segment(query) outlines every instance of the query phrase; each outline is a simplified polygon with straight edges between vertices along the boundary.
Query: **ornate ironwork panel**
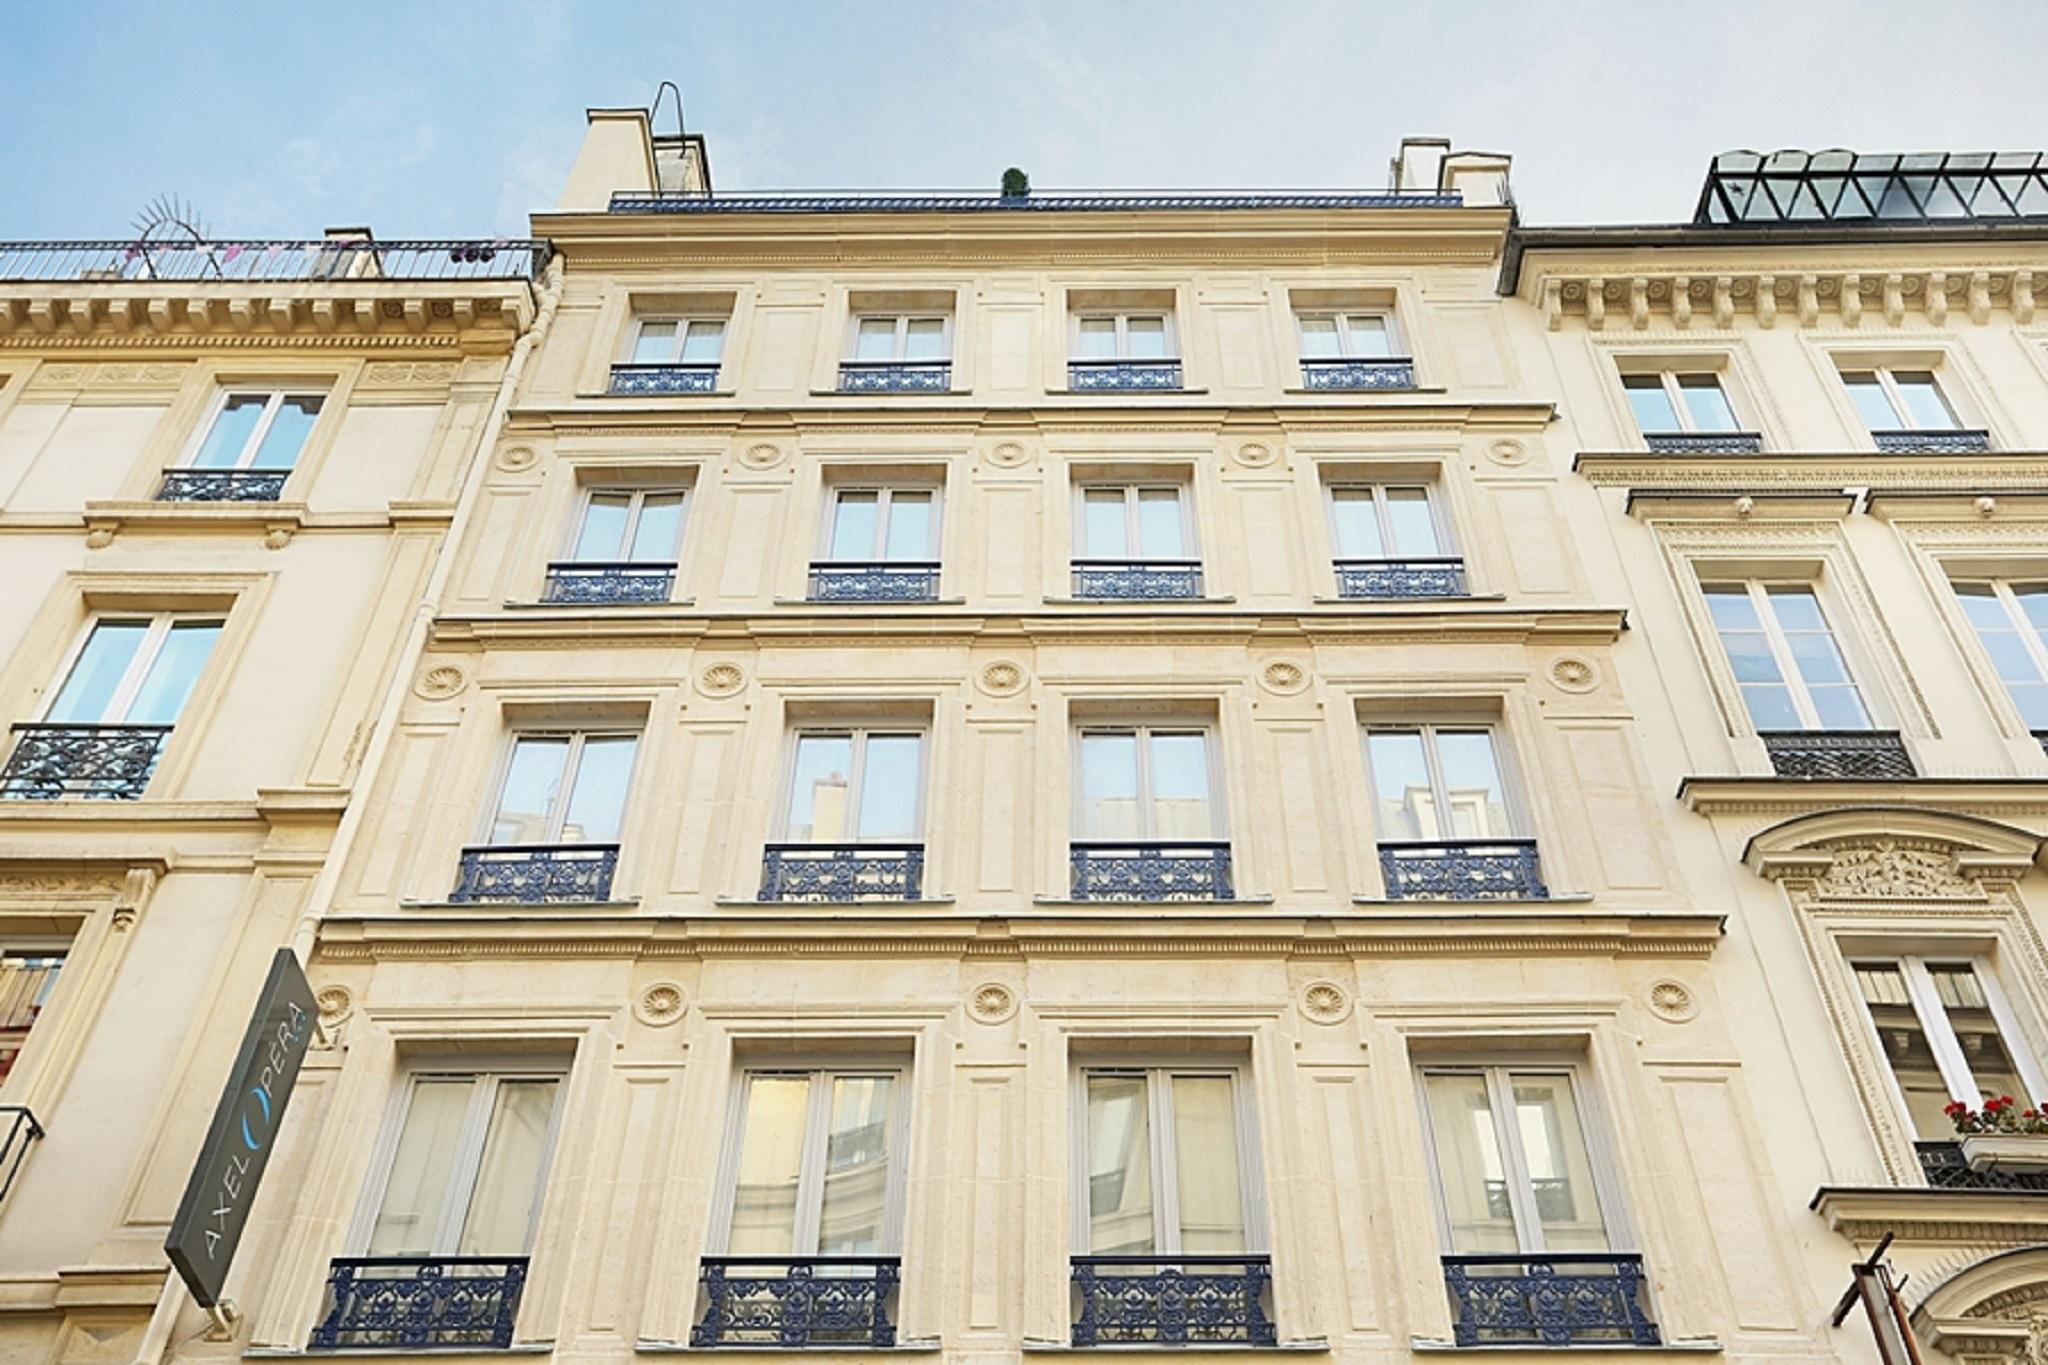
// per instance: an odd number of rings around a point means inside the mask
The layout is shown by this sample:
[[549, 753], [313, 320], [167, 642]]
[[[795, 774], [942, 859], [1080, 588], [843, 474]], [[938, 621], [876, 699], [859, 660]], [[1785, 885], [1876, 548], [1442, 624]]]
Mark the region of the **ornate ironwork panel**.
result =
[[900, 1257], [798, 1257], [726, 1256], [702, 1258], [700, 1276], [700, 1316], [691, 1333], [691, 1346], [840, 1347], [893, 1347], [896, 1331], [892, 1311], [901, 1275]]
[[250, 469], [228, 470], [179, 468], [166, 471], [156, 500], [172, 502], [277, 502], [291, 471], [280, 469]]
[[1406, 390], [1416, 387], [1413, 359], [1406, 357], [1364, 358], [1303, 357], [1300, 362], [1304, 389], [1313, 390], [1351, 391]]
[[1985, 1170], [1973, 1170], [1965, 1159], [1959, 1141], [1916, 1142], [1915, 1147], [1923, 1174], [1929, 1186], [1938, 1189], [1969, 1190], [1994, 1190], [2039, 1193], [2048, 1193], [2048, 1172]]
[[1070, 847], [1072, 898], [1078, 901], [1115, 900], [1154, 902], [1194, 900], [1228, 900], [1234, 897], [1229, 843], [1178, 841], [1174, 842], [1074, 842]]
[[1166, 561], [1140, 561], [1077, 559], [1072, 561], [1073, 593], [1079, 599], [1136, 600], [1198, 599], [1203, 595], [1203, 576], [1200, 562], [1190, 560]]
[[1270, 1305], [1271, 1259], [1266, 1255], [1151, 1257], [1142, 1255], [1074, 1256], [1070, 1265], [1075, 1306], [1071, 1343], [1077, 1347], [1131, 1345], [1223, 1345], [1274, 1346], [1278, 1339]]
[[1356, 599], [1382, 599], [1460, 597], [1467, 594], [1462, 558], [1453, 557], [1420, 559], [1342, 560], [1334, 561], [1340, 597]]
[[677, 565], [673, 562], [606, 562], [580, 561], [550, 563], [542, 601], [552, 604], [613, 605], [664, 603], [670, 599]]
[[448, 898], [453, 903], [504, 901], [526, 904], [557, 902], [601, 902], [609, 899], [620, 848], [618, 844], [564, 844], [556, 845], [500, 845], [468, 847], [462, 851], [457, 885]]
[[1628, 1253], [1573, 1255], [1539, 1253], [1527, 1255], [1447, 1255], [1441, 1258], [1454, 1315], [1454, 1341], [1459, 1346], [1498, 1345], [1559, 1346], [1610, 1344], [1653, 1346], [1660, 1344], [1659, 1330], [1645, 1312], [1645, 1284], [1641, 1256]]
[[613, 395], [709, 394], [715, 392], [720, 365], [715, 362], [684, 364], [616, 364], [611, 367], [608, 392]]
[[1762, 435], [1752, 432], [1711, 432], [1677, 433], [1650, 433], [1645, 435], [1646, 447], [1652, 454], [1756, 454], [1762, 451]]
[[936, 562], [858, 562], [815, 563], [810, 567], [808, 594], [810, 600], [822, 602], [899, 602], [936, 600], [941, 566]]
[[1386, 892], [1389, 899], [1528, 900], [1547, 899], [1549, 893], [1541, 878], [1537, 848], [1534, 840], [1496, 840], [1384, 842], [1378, 845]]
[[1899, 734], [1892, 731], [1816, 731], [1768, 731], [1761, 735], [1777, 776], [1831, 780], [1878, 781], [1916, 778], [1917, 772]]
[[874, 845], [772, 844], [765, 847], [759, 899], [765, 902], [784, 901], [848, 902], [863, 899], [897, 899], [911, 901], [920, 900], [924, 851], [923, 844]]
[[838, 381], [839, 391], [849, 393], [945, 393], [951, 389], [951, 361], [919, 361], [911, 362], [846, 360], [841, 362]]
[[143, 796], [170, 725], [24, 724], [13, 726], [19, 739], [0, 774], [0, 798], [40, 800], [67, 798], [135, 800]]
[[1989, 452], [1991, 448], [1989, 433], [1983, 430], [1897, 430], [1871, 433], [1880, 453], [1897, 454], [1968, 454]]
[[1352, 210], [1455, 208], [1463, 205], [1462, 195], [1457, 191], [1289, 192], [1068, 193], [1015, 195], [960, 193], [862, 194], [770, 193], [712, 195], [684, 192], [617, 191], [608, 202], [611, 213], [749, 214], [753, 213], [1024, 212], [1089, 212], [1151, 210], [1331, 209]]
[[327, 1282], [327, 1312], [310, 1337], [310, 1349], [463, 1347], [505, 1349], [511, 1345], [516, 1312], [528, 1271], [528, 1257], [364, 1257], [334, 1259]]
[[1181, 363], [1177, 360], [1076, 360], [1069, 361], [1069, 388], [1075, 391], [1176, 391], [1183, 387]]
[[31, 1143], [44, 1137], [44, 1130], [30, 1109], [21, 1105], [0, 1105], [0, 1200], [4, 1200], [10, 1191]]

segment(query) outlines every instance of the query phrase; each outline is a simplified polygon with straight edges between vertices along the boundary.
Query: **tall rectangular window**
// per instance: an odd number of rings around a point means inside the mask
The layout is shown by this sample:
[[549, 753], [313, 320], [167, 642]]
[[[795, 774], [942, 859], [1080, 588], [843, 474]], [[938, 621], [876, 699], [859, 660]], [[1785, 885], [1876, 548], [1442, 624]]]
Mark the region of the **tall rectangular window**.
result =
[[687, 496], [682, 489], [593, 489], [588, 493], [574, 539], [571, 558], [576, 562], [645, 563], [673, 563], [677, 558]]
[[396, 1138], [381, 1174], [375, 1210], [362, 1246], [365, 1255], [414, 1258], [464, 1256], [501, 1257], [526, 1255], [538, 1209], [552, 1142], [562, 1077], [545, 1072], [420, 1072], [408, 1077]]
[[325, 400], [323, 393], [279, 390], [231, 390], [221, 394], [204, 433], [183, 466], [201, 470], [288, 470], [294, 467]]
[[1531, 1252], [1580, 1253], [1614, 1250], [1612, 1220], [1604, 1205], [1613, 1199], [1596, 1166], [1574, 1073], [1566, 1068], [1495, 1065], [1424, 1067], [1422, 1085], [1446, 1250], [1455, 1255]]
[[555, 733], [519, 733], [515, 738], [487, 837], [490, 845], [550, 845], [618, 842], [639, 736], [628, 732], [571, 731]]
[[1331, 484], [1327, 491], [1338, 559], [1374, 560], [1442, 557], [1450, 552], [1426, 484]]
[[1842, 370], [1842, 380], [1855, 409], [1868, 430], [1874, 433], [1895, 430], [1942, 431], [1959, 429], [1960, 423], [1932, 370], [1880, 368]]
[[1850, 960], [1861, 998], [1916, 1134], [1925, 1141], [1952, 1139], [1954, 1127], [1942, 1110], [1953, 1101], [1978, 1109], [1985, 1099], [2011, 1095], [2027, 1108], [2048, 1096], [2048, 1081], [2020, 1031], [2015, 1016], [1987, 960], [1965, 956], [1856, 956]]
[[929, 488], [843, 488], [834, 490], [827, 546], [827, 559], [838, 562], [928, 562], [936, 558], [937, 492]]
[[222, 618], [169, 613], [150, 615], [100, 617], [93, 622], [41, 718], [48, 724], [174, 725], [198, 680], [223, 627]]
[[1390, 318], [1382, 313], [1340, 312], [1336, 313], [1305, 313], [1297, 315], [1302, 357], [1306, 359], [1385, 359], [1401, 355]]
[[905, 315], [862, 315], [855, 320], [851, 358], [858, 361], [889, 362], [939, 361], [949, 358], [950, 319], [942, 315], [919, 316]]
[[728, 1156], [733, 1190], [720, 1254], [739, 1256], [849, 1257], [895, 1254], [899, 1244], [903, 1174], [905, 1077], [900, 1067], [832, 1067], [813, 1069], [757, 1069], [743, 1073], [734, 1151]]
[[1444, 724], [1370, 726], [1366, 731], [1367, 757], [1377, 805], [1377, 832], [1380, 840], [1428, 842], [1512, 837], [1519, 832], [1508, 798], [1491, 728], [1484, 726]]
[[1739, 431], [1740, 425], [1717, 373], [1709, 371], [1663, 371], [1625, 373], [1622, 377], [1623, 386], [1640, 431], [1646, 435], [1678, 433], [1722, 433]]
[[1106, 1065], [1081, 1069], [1082, 1108], [1078, 1141], [1085, 1153], [1075, 1204], [1086, 1213], [1080, 1248], [1084, 1255], [1158, 1254], [1163, 1257], [1233, 1254], [1256, 1250], [1264, 1235], [1255, 1212], [1256, 1175], [1252, 1167], [1246, 1103], [1239, 1069], [1228, 1066], [1131, 1067]]
[[0, 1082], [8, 1077], [54, 989], [67, 952], [62, 946], [19, 946], [0, 947]]
[[1129, 727], [1088, 727], [1079, 732], [1079, 837], [1092, 841], [1135, 840], [1176, 840], [1209, 841], [1222, 838], [1222, 821], [1212, 794], [1213, 779], [1208, 732], [1198, 728], [1137, 726]]
[[1122, 560], [1191, 558], [1192, 535], [1183, 488], [1172, 485], [1085, 486], [1082, 491], [1082, 557]]
[[2035, 731], [2048, 730], [2048, 581], [1956, 580], [1952, 586], [1978, 639], [2028, 728]]
[[786, 839], [793, 843], [839, 844], [915, 840], [922, 834], [923, 733], [917, 731], [852, 729], [801, 731], [796, 737], [791, 783], [784, 825]]
[[1075, 318], [1075, 357], [1084, 360], [1147, 360], [1171, 358], [1174, 353], [1168, 315], [1162, 312], [1146, 312], [1083, 314]]
[[632, 364], [714, 366], [721, 360], [726, 323], [723, 318], [650, 318], [640, 319], [636, 329], [631, 356]]
[[1708, 608], [1752, 721], [1759, 731], [1820, 730], [1856, 731], [1872, 728], [1871, 717], [1810, 583], [1748, 581], [1702, 582]]

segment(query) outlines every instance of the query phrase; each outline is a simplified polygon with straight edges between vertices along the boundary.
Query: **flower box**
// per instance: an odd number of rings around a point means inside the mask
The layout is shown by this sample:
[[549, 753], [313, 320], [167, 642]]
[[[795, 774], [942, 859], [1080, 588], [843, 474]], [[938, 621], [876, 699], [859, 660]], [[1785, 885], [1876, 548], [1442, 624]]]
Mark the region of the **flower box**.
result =
[[1960, 1136], [1959, 1141], [1964, 1159], [1972, 1170], [1978, 1172], [2035, 1173], [2048, 1171], [2048, 1135], [2024, 1135], [2004, 1133], [1980, 1133]]

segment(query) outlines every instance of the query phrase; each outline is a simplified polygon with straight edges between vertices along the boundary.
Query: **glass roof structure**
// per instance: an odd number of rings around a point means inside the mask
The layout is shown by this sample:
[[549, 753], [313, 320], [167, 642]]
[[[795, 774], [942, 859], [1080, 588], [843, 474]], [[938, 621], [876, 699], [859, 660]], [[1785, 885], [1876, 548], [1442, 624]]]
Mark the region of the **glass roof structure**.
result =
[[2034, 152], [1867, 154], [1832, 148], [1824, 151], [1726, 152], [1714, 158], [1693, 220], [1696, 225], [1835, 224], [1862, 222], [1923, 223], [1981, 220], [2048, 219], [2048, 154]]

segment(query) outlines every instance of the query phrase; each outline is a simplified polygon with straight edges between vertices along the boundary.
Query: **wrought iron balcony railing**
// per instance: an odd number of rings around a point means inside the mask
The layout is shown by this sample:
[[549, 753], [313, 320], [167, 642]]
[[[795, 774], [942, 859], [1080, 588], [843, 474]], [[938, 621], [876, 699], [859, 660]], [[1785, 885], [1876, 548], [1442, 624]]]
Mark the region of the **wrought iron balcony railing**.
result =
[[448, 898], [451, 903], [498, 902], [537, 904], [556, 902], [600, 902], [608, 900], [620, 850], [618, 843], [599, 844], [498, 845], [466, 847], [461, 854], [457, 885]]
[[677, 566], [675, 562], [636, 561], [632, 562], [562, 561], [549, 563], [542, 601], [549, 604], [624, 605], [668, 602], [672, 592]]
[[1490, 839], [1484, 840], [1380, 842], [1380, 861], [1388, 899], [1501, 900], [1547, 900], [1549, 893], [1541, 878], [1536, 841], [1524, 839]]
[[839, 367], [838, 390], [847, 393], [945, 393], [951, 389], [951, 360], [925, 361], [881, 361], [843, 360]]
[[608, 392], [613, 395], [709, 394], [715, 392], [720, 366], [719, 362], [702, 363], [616, 364], [611, 367]]
[[1069, 388], [1074, 391], [1174, 391], [1183, 388], [1181, 362], [1175, 360], [1071, 359], [1069, 363]]
[[18, 738], [4, 768], [0, 768], [0, 799], [54, 800], [63, 798], [133, 800], [142, 798], [171, 725], [115, 725], [51, 723], [24, 723], [13, 726]]
[[166, 471], [156, 497], [159, 502], [277, 502], [291, 471], [284, 469], [251, 469], [225, 470], [180, 468]]
[[1915, 1142], [1919, 1163], [1927, 1185], [1935, 1189], [1954, 1190], [1994, 1190], [2048, 1194], [2048, 1172], [1989, 1169], [1981, 1171], [1972, 1169], [1965, 1157], [1960, 1143], [1953, 1141]]
[[1651, 453], [1688, 455], [1693, 454], [1756, 454], [1762, 451], [1762, 435], [1754, 432], [1658, 432], [1644, 434], [1645, 445]]
[[1339, 596], [1349, 599], [1391, 599], [1461, 597], [1467, 594], [1463, 560], [1459, 556], [1409, 559], [1342, 559], [1334, 561]]
[[1304, 389], [1313, 390], [1348, 391], [1398, 390], [1414, 389], [1416, 382], [1413, 361], [1408, 357], [1351, 358], [1345, 357], [1303, 357], [1300, 362]]
[[1153, 600], [1199, 599], [1203, 591], [1203, 574], [1200, 562], [1195, 560], [1148, 560], [1075, 559], [1071, 562], [1073, 593], [1077, 599], [1127, 600], [1145, 601]]
[[842, 562], [815, 562], [809, 567], [808, 600], [823, 602], [906, 602], [935, 600], [938, 595], [940, 564], [932, 561]]
[[901, 1276], [901, 1258], [894, 1256], [822, 1257], [723, 1256], [702, 1258], [700, 1274], [700, 1315], [690, 1334], [692, 1347], [745, 1346], [791, 1348], [892, 1347], [895, 1343], [894, 1305]]
[[1533, 1254], [1445, 1255], [1442, 1260], [1454, 1317], [1454, 1343], [1460, 1346], [1575, 1346], [1602, 1345], [1659, 1346], [1659, 1327], [1647, 1316], [1644, 1272], [1640, 1255], [1631, 1253]]
[[24, 1161], [30, 1144], [44, 1137], [44, 1130], [30, 1109], [20, 1105], [0, 1105], [0, 1200], [4, 1200], [10, 1191]]
[[762, 880], [758, 899], [765, 901], [851, 902], [863, 899], [890, 899], [912, 901], [921, 899], [924, 850], [922, 843], [889, 844], [783, 844], [768, 844], [764, 851]]
[[1070, 1262], [1074, 1309], [1071, 1342], [1074, 1347], [1211, 1345], [1274, 1346], [1278, 1340], [1270, 1299], [1271, 1264], [1267, 1255], [1204, 1255], [1168, 1257], [1140, 1255], [1075, 1255]]
[[1763, 732], [1761, 736], [1777, 776], [1830, 780], [1859, 781], [1908, 780], [1918, 776], [1911, 758], [1897, 731], [1831, 731], [1812, 730]]
[[1990, 434], [1986, 430], [1940, 429], [1936, 430], [1897, 430], [1871, 432], [1873, 439], [1879, 452], [1890, 454], [1965, 454], [1990, 452], [1991, 448]]
[[459, 1257], [366, 1257], [334, 1259], [328, 1279], [325, 1315], [310, 1337], [310, 1350], [457, 1348], [509, 1349], [517, 1311], [528, 1270], [528, 1257]]
[[1150, 901], [1227, 900], [1234, 898], [1230, 845], [1225, 842], [1165, 841], [1124, 842], [1093, 841], [1070, 844], [1071, 896], [1075, 901]]
[[184, 282], [533, 280], [552, 254], [552, 246], [544, 240], [487, 240], [399, 241], [320, 239], [316, 240], [235, 240], [204, 242], [75, 241], [0, 242], [0, 282]]

